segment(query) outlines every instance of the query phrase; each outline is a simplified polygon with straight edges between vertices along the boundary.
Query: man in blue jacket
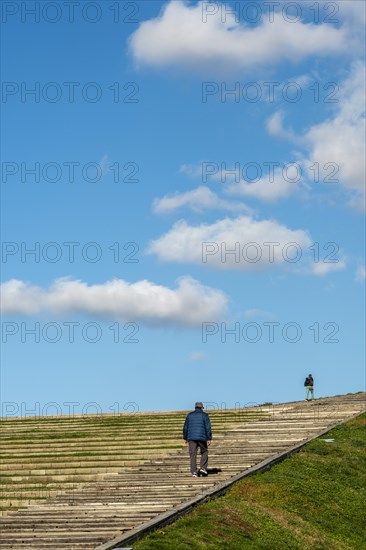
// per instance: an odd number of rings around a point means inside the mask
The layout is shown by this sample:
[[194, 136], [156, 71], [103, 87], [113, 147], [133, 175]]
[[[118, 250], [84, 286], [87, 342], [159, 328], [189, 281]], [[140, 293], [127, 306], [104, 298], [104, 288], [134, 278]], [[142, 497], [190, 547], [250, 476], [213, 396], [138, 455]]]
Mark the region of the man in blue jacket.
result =
[[[183, 438], [189, 446], [191, 472], [193, 477], [197, 477], [201, 475], [207, 476], [208, 456], [208, 447], [210, 444], [212, 439], [211, 424], [209, 416], [207, 413], [203, 412], [203, 406], [202, 402], [195, 402], [195, 411], [190, 412], [186, 417], [183, 429]], [[201, 454], [200, 465], [200, 469], [197, 471], [197, 453], [199, 447]]]

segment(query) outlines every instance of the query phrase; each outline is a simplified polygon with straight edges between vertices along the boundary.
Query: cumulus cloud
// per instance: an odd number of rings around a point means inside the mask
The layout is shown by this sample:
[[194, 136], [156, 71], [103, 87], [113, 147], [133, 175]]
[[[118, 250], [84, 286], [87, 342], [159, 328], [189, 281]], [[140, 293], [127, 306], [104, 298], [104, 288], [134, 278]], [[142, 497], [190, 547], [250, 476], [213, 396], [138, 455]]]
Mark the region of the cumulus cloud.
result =
[[184, 165], [184, 171], [193, 176], [201, 176], [205, 174], [207, 178], [224, 182], [227, 178], [233, 182], [224, 189], [230, 194], [246, 197], [252, 197], [266, 201], [274, 201], [287, 197], [302, 188], [307, 189], [314, 183], [321, 185], [336, 185], [348, 195], [348, 205], [361, 210], [365, 210], [365, 182], [366, 178], [365, 167], [366, 163], [365, 154], [365, 63], [356, 60], [351, 67], [349, 75], [339, 86], [335, 99], [333, 115], [319, 124], [313, 125], [301, 134], [295, 134], [292, 129], [287, 129], [284, 124], [284, 111], [278, 111], [267, 120], [267, 130], [271, 135], [287, 139], [298, 146], [301, 151], [296, 152], [297, 162], [282, 165], [287, 169], [276, 168], [256, 181], [250, 182], [230, 174], [234, 169], [222, 171], [213, 163], [204, 163], [200, 166]]
[[210, 9], [208, 2], [200, 2], [195, 5], [179, 0], [173, 0], [166, 5], [158, 17], [142, 22], [137, 30], [130, 36], [130, 50], [137, 64], [155, 67], [177, 66], [202, 71], [221, 71], [251, 68], [259, 65], [283, 62], [297, 62], [311, 55], [324, 56], [348, 52], [347, 31], [344, 27], [336, 28], [326, 24], [314, 24], [300, 22], [287, 22], [281, 14], [276, 14], [273, 21], [266, 17], [255, 27], [236, 21], [235, 15], [226, 13], [225, 18], [221, 18], [221, 10], [225, 8], [225, 4], [219, 5], [218, 13], [205, 17], [205, 10]]
[[[301, 135], [295, 135], [292, 131], [284, 128], [284, 113], [280, 111], [274, 114], [267, 122], [267, 130], [272, 135], [287, 139], [300, 145], [304, 152], [300, 161], [302, 169], [309, 183], [314, 182], [315, 170], [318, 166], [317, 180], [323, 184], [337, 184], [349, 194], [349, 204], [360, 209], [365, 208], [365, 86], [365, 66], [363, 62], [359, 61], [353, 64], [348, 78], [340, 84], [336, 99], [334, 115], [320, 123], [312, 126]], [[269, 186], [265, 187], [260, 181], [252, 190], [259, 198], [270, 200], [275, 196], [279, 197], [286, 196], [294, 190], [293, 186], [287, 185], [277, 177], [277, 192]], [[249, 194], [251, 189], [242, 184], [238, 189], [242, 188], [242, 195]]]
[[[357, 0], [341, 0], [336, 2], [339, 8], [339, 13], [343, 21], [345, 21], [350, 24], [352, 24], [354, 30], [359, 29], [364, 38], [364, 29], [366, 22], [366, 4]], [[322, 4], [324, 5], [328, 4], [328, 0], [322, 0]]]
[[290, 269], [295, 273], [319, 276], [344, 269], [346, 265], [346, 260], [340, 256], [333, 262], [315, 262], [311, 247], [314, 242], [306, 231], [300, 229], [293, 230], [274, 220], [265, 220], [259, 221], [247, 216], [243, 216], [234, 219], [226, 218], [211, 224], [190, 225], [184, 220], [179, 221], [165, 234], [150, 243], [147, 252], [156, 255], [161, 261], [204, 265], [210, 268], [225, 270], [238, 270], [246, 272], [253, 272], [280, 267]]
[[243, 216], [233, 219], [226, 218], [212, 224], [190, 225], [184, 220], [178, 222], [164, 235], [150, 243], [148, 252], [157, 255], [161, 260], [181, 263], [190, 262], [224, 270], [231, 269], [250, 271], [265, 269], [280, 265], [294, 265], [293, 259], [298, 257], [312, 242], [309, 235], [304, 230], [292, 230], [272, 220], [257, 221], [248, 216]]
[[296, 192], [300, 188], [301, 174], [302, 170], [300, 165], [293, 163], [284, 170], [276, 168], [271, 173], [266, 176], [262, 177], [258, 180], [250, 183], [246, 181], [242, 181], [230, 185], [225, 189], [230, 194], [256, 198], [264, 201], [273, 202], [286, 197]]
[[152, 324], [172, 324], [190, 326], [199, 326], [204, 319], [222, 319], [226, 311], [227, 299], [223, 292], [203, 285], [189, 277], [183, 277], [178, 280], [176, 289], [172, 289], [143, 280], [135, 283], [129, 283], [121, 279], [116, 279], [100, 284], [89, 285], [82, 281], [65, 278], [57, 279], [50, 287], [45, 289], [16, 279], [10, 280], [1, 285], [1, 306], [3, 314], [24, 315], [32, 315], [51, 313], [62, 316], [68, 314], [75, 315], [79, 314], [108, 319], [141, 321]]
[[356, 62], [353, 66], [349, 78], [343, 82], [340, 88], [340, 94], [337, 112], [334, 117], [310, 128], [304, 136], [309, 150], [309, 163], [318, 163], [322, 167], [331, 162], [336, 163], [339, 167], [339, 173], [335, 175], [342, 187], [352, 193], [358, 204], [364, 207], [365, 193], [365, 69], [364, 63]]
[[[300, 187], [308, 187], [304, 181], [304, 170], [300, 162], [287, 163], [281, 166], [280, 163], [268, 163], [263, 170], [259, 164], [249, 163], [241, 167], [239, 163], [234, 166], [220, 166], [216, 163], [206, 162], [201, 165], [184, 165], [189, 167], [186, 173], [194, 177], [200, 176], [214, 182], [220, 182], [224, 184], [223, 189], [224, 193], [234, 196], [252, 197], [269, 202], [273, 202], [297, 192]], [[253, 215], [253, 209], [241, 202], [231, 202], [220, 199], [206, 187], [201, 186], [196, 190], [182, 194], [178, 194], [155, 201], [154, 206], [155, 210], [160, 212], [172, 210], [184, 205], [188, 205], [198, 212], [204, 208], [219, 208], [233, 212], [243, 212]], [[245, 172], [249, 179], [251, 167], [253, 171], [253, 182], [242, 178]]]
[[169, 213], [186, 206], [197, 212], [201, 212], [207, 209], [220, 209], [235, 212], [249, 211], [249, 208], [243, 203], [236, 201], [229, 201], [221, 199], [206, 186], [201, 186], [193, 190], [183, 193], [179, 193], [154, 200], [153, 209], [155, 213]]

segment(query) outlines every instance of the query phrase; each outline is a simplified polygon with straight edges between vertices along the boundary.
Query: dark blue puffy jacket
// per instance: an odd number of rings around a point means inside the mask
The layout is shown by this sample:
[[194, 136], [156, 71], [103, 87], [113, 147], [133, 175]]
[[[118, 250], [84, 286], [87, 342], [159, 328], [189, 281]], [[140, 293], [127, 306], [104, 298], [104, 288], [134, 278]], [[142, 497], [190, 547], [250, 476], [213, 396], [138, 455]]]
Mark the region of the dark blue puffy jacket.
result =
[[195, 411], [189, 413], [186, 418], [183, 429], [183, 439], [188, 441], [192, 440], [197, 441], [207, 441], [212, 439], [211, 424], [210, 419], [208, 414], [204, 412], [201, 408], [196, 408]]

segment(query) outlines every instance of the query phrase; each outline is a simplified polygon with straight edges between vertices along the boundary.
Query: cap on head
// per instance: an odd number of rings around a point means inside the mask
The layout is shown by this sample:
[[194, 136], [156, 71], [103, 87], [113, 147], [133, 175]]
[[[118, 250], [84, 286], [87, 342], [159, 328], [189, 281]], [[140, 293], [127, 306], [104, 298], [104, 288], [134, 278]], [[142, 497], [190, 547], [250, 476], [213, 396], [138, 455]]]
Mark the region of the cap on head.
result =
[[202, 402], [196, 402], [195, 404], [195, 408], [199, 408], [203, 409], [204, 407]]

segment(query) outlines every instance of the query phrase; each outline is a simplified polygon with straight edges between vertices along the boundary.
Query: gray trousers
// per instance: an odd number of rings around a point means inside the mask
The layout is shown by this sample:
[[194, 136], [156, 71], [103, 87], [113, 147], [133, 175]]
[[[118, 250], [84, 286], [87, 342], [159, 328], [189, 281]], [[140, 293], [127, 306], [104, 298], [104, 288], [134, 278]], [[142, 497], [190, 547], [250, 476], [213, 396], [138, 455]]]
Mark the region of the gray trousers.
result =
[[200, 441], [190, 440], [189, 445], [190, 465], [192, 474], [197, 471], [197, 452], [199, 447], [201, 452], [200, 463], [200, 468], [207, 469], [208, 463], [208, 450], [207, 441]]

